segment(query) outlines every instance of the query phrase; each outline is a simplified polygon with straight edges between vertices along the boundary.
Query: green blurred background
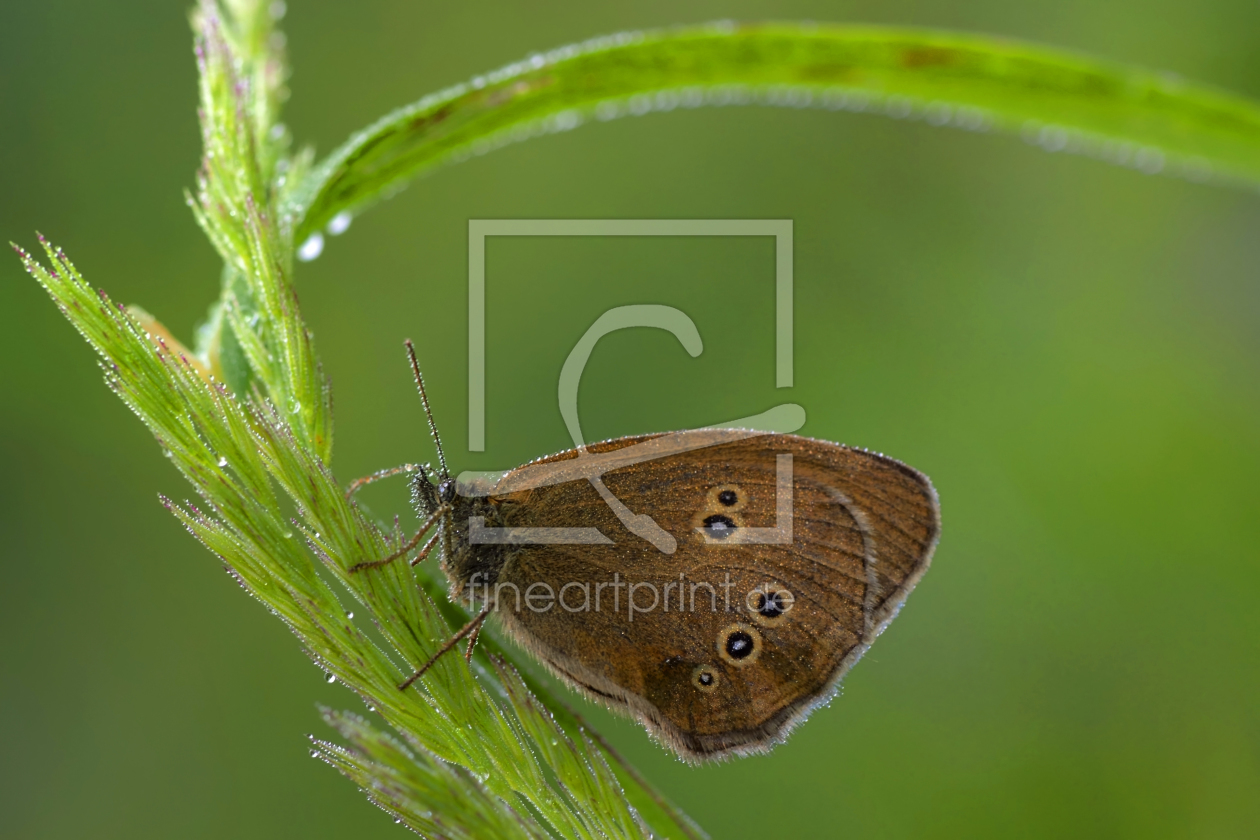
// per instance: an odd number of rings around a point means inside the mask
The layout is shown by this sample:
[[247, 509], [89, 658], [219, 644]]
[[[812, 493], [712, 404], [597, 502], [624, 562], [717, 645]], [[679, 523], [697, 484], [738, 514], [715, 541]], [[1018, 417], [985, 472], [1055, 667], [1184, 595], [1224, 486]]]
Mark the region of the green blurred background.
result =
[[[1260, 370], [1260, 196], [1160, 178], [1039, 151], [1013, 138], [964, 134], [870, 116], [747, 108], [650, 115], [532, 141], [436, 173], [362, 218], [298, 274], [303, 304], [337, 393], [337, 472], [341, 480], [432, 454], [400, 346], [415, 337], [456, 468], [505, 468], [567, 445], [554, 394], [565, 353], [601, 311], [625, 303], [669, 303], [692, 315], [707, 344], [696, 360], [660, 331], [621, 332], [600, 344], [583, 379], [581, 415], [588, 438], [693, 426], [751, 414], [789, 398], [808, 409], [807, 434], [885, 451], [931, 474], [942, 496], [945, 532], [932, 569], [897, 622], [847, 680], [844, 692], [770, 755], [696, 769], [677, 762], [633, 726], [588, 709], [616, 746], [716, 837], [1260, 837], [1260, 493]], [[315, 703], [362, 708], [307, 661], [288, 631], [241, 592], [156, 500], [189, 493], [141, 425], [105, 387], [88, 349], [13, 258], [0, 276], [0, 834], [6, 837], [398, 837], [402, 831], [331, 770], [308, 757], [304, 734], [325, 734]], [[198, 162], [194, 69], [183, 1], [5, 3], [0, 27], [0, 235], [31, 247], [36, 227], [63, 245], [92, 282], [151, 311], [186, 340], [217, 292], [217, 258], [182, 203]], [[292, 1], [285, 24], [295, 71], [286, 122], [323, 153], [387, 109], [537, 50], [620, 29], [733, 17], [915, 24], [1004, 34], [1139, 63], [1260, 97], [1260, 6], [1243, 0], [1057, 3], [759, 0], [533, 4]], [[488, 251], [488, 451], [466, 453], [466, 227], [468, 218], [793, 218], [796, 237], [796, 388], [773, 389], [772, 247], [769, 240], [492, 240]], [[407, 510], [404, 485], [373, 487], [366, 501], [383, 517]]]

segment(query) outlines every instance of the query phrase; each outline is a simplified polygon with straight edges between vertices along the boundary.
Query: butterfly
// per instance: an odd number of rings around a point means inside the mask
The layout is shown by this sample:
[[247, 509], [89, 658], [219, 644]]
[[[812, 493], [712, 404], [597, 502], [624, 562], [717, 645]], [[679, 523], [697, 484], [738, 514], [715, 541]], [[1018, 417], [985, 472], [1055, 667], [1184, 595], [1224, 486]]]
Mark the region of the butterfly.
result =
[[360, 572], [409, 554], [428, 535], [413, 564], [439, 547], [452, 598], [474, 610], [475, 617], [399, 687], [406, 689], [460, 640], [470, 637], [469, 656], [483, 621], [496, 614], [504, 633], [529, 652], [561, 680], [589, 698], [634, 717], [682, 758], [695, 762], [768, 750], [836, 691], [839, 681], [891, 621], [929, 565], [941, 529], [938, 497], [926, 475], [883, 455], [795, 435], [722, 428], [618, 438], [544, 457], [492, 479], [456, 480], [449, 472], [410, 342], [413, 370], [439, 454], [440, 469], [423, 468], [412, 479], [413, 500], [423, 526], [402, 552], [355, 568]]

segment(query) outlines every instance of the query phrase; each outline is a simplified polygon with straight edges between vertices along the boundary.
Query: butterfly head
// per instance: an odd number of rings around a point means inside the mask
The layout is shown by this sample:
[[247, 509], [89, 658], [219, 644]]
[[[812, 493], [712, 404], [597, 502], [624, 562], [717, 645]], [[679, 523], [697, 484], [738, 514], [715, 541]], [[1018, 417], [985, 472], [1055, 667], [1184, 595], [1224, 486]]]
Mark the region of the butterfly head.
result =
[[437, 487], [437, 495], [440, 502], [444, 504], [450, 504], [454, 503], [457, 497], [456, 486], [456, 482], [452, 479], [448, 477], [440, 481]]
[[415, 380], [438, 456], [439, 469], [427, 465], [414, 477], [412, 488], [413, 504], [419, 517], [426, 519], [440, 514], [442, 566], [452, 584], [452, 597], [471, 603], [483, 599], [482, 593], [487, 585], [493, 585], [506, 558], [506, 547], [474, 544], [470, 536], [470, 524], [475, 516], [494, 525], [500, 525], [498, 504], [480, 496], [467, 496], [460, 493], [455, 479], [451, 476], [416, 356], [413, 344], [408, 340], [406, 345]]

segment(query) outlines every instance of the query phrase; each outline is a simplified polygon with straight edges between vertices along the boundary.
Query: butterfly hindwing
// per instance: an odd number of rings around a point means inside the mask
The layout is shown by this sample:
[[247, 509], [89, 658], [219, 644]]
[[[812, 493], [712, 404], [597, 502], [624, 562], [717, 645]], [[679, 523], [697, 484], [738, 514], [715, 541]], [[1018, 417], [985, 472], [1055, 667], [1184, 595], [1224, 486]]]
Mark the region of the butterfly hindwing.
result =
[[[833, 690], [838, 680], [886, 624], [927, 567], [940, 529], [936, 496], [926, 477], [884, 456], [791, 435], [762, 435], [693, 449], [611, 470], [601, 477], [605, 486], [633, 514], [648, 514], [676, 543], [671, 554], [627, 530], [593, 485], [584, 478], [493, 497], [505, 526], [598, 528], [613, 544], [526, 545], [511, 553], [498, 578], [498, 610], [508, 631], [563, 678], [596, 697], [633, 713], [685, 757], [699, 759], [767, 748]], [[791, 542], [784, 542], [781, 517], [784, 455], [790, 455]], [[607, 453], [661, 438], [649, 436], [624, 438], [588, 447], [590, 453]], [[752, 533], [771, 540], [746, 544], [734, 535]], [[576, 460], [572, 450], [534, 464]]]

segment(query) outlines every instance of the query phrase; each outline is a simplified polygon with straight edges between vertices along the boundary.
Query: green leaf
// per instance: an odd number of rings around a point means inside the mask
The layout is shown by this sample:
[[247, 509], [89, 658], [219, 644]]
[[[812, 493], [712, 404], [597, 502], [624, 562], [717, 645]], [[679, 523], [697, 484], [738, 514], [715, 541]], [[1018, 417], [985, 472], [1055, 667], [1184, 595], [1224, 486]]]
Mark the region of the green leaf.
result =
[[355, 213], [397, 191], [429, 167], [537, 135], [572, 128], [587, 120], [706, 105], [758, 104], [878, 113], [975, 131], [1018, 131], [1049, 150], [1073, 152], [1148, 171], [1255, 185], [1260, 179], [1260, 104], [1163, 74], [1061, 51], [995, 38], [921, 30], [787, 24], [723, 25], [616, 35], [554, 50], [435, 94], [392, 113], [352, 138], [318, 165], [289, 197], [288, 212], [294, 217], [299, 242], [341, 212]]

